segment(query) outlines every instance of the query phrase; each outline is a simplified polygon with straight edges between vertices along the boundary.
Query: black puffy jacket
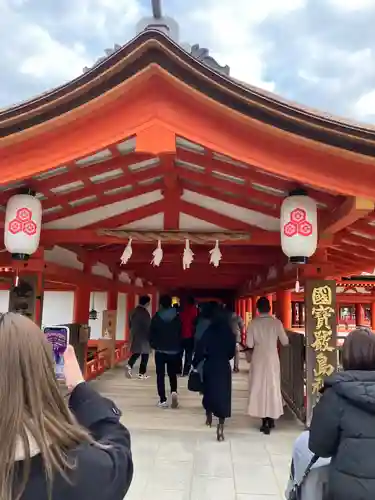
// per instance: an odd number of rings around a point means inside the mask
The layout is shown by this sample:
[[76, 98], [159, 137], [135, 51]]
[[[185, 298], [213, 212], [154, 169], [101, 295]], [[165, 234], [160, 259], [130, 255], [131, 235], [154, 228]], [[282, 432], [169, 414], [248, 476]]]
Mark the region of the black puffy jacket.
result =
[[322, 396], [314, 410], [311, 425], [309, 447], [312, 452], [322, 457], [332, 457], [329, 478], [329, 498], [333, 500], [375, 500], [375, 372], [357, 371], [344, 371], [333, 375], [326, 380]]

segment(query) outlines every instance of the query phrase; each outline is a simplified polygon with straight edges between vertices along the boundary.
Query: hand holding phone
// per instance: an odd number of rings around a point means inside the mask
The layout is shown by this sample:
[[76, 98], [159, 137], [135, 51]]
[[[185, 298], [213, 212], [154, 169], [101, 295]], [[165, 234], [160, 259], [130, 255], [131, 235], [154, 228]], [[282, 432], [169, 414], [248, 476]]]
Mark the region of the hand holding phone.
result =
[[64, 361], [64, 366], [63, 370], [66, 384], [69, 391], [73, 391], [80, 383], [84, 382], [84, 378], [78, 362], [74, 348], [69, 344], [63, 355]]

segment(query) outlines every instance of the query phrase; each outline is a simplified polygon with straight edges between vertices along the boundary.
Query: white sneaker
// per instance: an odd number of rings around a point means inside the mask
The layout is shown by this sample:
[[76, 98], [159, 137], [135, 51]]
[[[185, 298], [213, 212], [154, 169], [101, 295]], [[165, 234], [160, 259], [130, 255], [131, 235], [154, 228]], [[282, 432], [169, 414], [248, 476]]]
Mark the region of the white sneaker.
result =
[[174, 391], [171, 395], [171, 408], [173, 409], [177, 409], [179, 405], [178, 398], [178, 394], [175, 392]]
[[142, 380], [146, 380], [150, 378], [149, 375], [145, 374], [140, 374], [139, 373], [138, 378]]
[[127, 378], [131, 379], [132, 377], [132, 368], [128, 365], [127, 364], [125, 374]]
[[168, 404], [168, 402], [167, 401], [163, 402], [159, 401], [160, 402], [156, 405], [160, 408], [165, 409], [169, 407]]

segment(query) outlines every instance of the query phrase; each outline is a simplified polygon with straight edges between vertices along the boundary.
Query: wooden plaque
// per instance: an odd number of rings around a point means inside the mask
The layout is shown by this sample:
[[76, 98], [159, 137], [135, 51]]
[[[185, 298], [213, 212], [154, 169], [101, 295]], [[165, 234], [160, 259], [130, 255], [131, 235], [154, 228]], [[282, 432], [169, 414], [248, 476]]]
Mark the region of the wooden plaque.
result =
[[307, 280], [305, 286], [305, 324], [306, 346], [306, 393], [307, 397], [306, 420], [308, 425], [310, 422], [313, 408], [319, 398], [320, 392], [324, 382], [324, 378], [335, 372], [337, 368], [337, 335], [336, 312], [336, 282], [332, 280]]

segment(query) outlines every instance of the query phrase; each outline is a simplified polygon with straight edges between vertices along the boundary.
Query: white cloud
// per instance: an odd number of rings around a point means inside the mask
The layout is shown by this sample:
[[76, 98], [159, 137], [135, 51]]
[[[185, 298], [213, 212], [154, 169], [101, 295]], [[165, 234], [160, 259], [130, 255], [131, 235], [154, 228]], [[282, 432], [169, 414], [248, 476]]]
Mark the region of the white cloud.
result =
[[364, 119], [368, 116], [371, 115], [375, 116], [375, 90], [366, 93], [362, 95], [354, 105], [353, 110], [354, 114], [360, 118]]
[[190, 14], [190, 19], [194, 22], [201, 23], [207, 37], [210, 41], [210, 48], [213, 55], [223, 64], [228, 63], [231, 68], [231, 74], [236, 78], [243, 81], [272, 91], [275, 87], [275, 83], [263, 78], [266, 62], [264, 58], [264, 52], [267, 47], [267, 43], [259, 38], [256, 29], [259, 24], [270, 16], [282, 16], [294, 10], [303, 8], [306, 4], [306, 0], [260, 0], [222, 0], [218, 2], [214, 0], [208, 0], [198, 3], [196, 8], [193, 8]]
[[370, 8], [374, 6], [374, 0], [328, 0], [329, 4], [336, 8], [340, 10], [352, 11], [365, 9]]
[[44, 29], [37, 25], [27, 25], [23, 27], [19, 42], [28, 45], [31, 53], [20, 62], [19, 69], [20, 72], [31, 77], [41, 79], [48, 79], [51, 83], [58, 84], [68, 80], [72, 79], [81, 74], [84, 66], [89, 63], [89, 59], [82, 44], [77, 43], [71, 46], [65, 45], [52, 38], [50, 34]]
[[[163, 12], [179, 21], [182, 41], [206, 47], [220, 65], [230, 65], [232, 78], [272, 91], [281, 96], [326, 112], [368, 120], [374, 119], [375, 47], [373, 33], [373, 20], [375, 16], [375, 0], [188, 0], [164, 0]], [[150, 14], [150, 0], [0, 0], [0, 42], [2, 49], [0, 61], [0, 106], [6, 106], [48, 90], [81, 74], [83, 67], [91, 65], [116, 43], [124, 44], [134, 36], [137, 22], [144, 16]]]

